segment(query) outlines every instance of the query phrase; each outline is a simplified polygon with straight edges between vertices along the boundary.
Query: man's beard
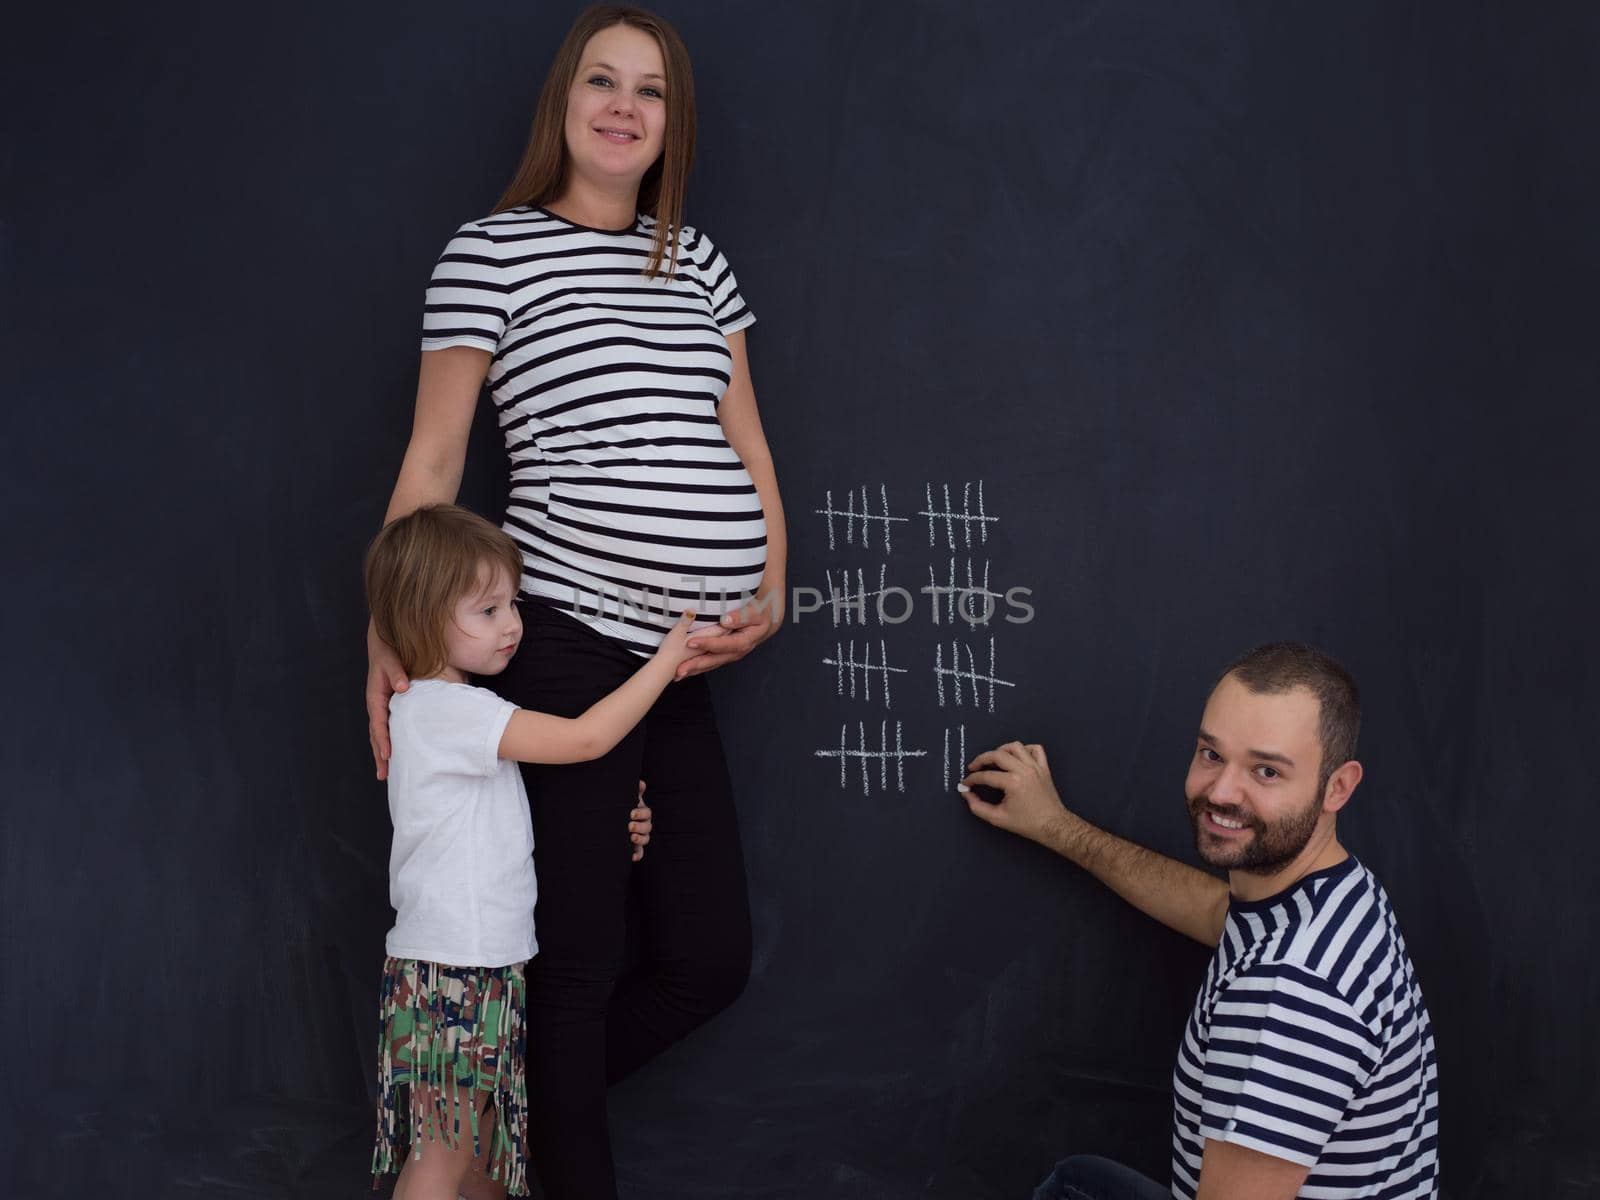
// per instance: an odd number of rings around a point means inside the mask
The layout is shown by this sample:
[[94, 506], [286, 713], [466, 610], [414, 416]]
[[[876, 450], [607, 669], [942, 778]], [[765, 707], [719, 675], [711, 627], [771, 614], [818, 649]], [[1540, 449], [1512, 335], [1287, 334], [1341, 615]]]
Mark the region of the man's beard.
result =
[[[1214, 867], [1261, 875], [1270, 875], [1289, 863], [1305, 848], [1316, 829], [1321, 811], [1320, 797], [1315, 799], [1301, 812], [1293, 813], [1269, 825], [1238, 810], [1215, 807], [1202, 797], [1185, 797], [1194, 828], [1197, 851], [1205, 862]], [[1225, 841], [1202, 832], [1202, 819], [1208, 811], [1232, 820], [1242, 821], [1252, 836]]]

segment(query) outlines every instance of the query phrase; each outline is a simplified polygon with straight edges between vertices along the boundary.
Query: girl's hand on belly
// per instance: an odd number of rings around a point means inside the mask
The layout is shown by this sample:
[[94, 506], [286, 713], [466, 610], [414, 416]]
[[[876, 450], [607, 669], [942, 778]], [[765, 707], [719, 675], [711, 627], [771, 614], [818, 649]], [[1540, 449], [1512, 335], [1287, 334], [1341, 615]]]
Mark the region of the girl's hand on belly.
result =
[[714, 669], [743, 657], [778, 631], [783, 621], [782, 584], [773, 586], [764, 586], [755, 598], [745, 606], [728, 612], [722, 617], [719, 628], [691, 635], [687, 644], [690, 649], [700, 649], [704, 652], [680, 665], [674, 679], [679, 680]]

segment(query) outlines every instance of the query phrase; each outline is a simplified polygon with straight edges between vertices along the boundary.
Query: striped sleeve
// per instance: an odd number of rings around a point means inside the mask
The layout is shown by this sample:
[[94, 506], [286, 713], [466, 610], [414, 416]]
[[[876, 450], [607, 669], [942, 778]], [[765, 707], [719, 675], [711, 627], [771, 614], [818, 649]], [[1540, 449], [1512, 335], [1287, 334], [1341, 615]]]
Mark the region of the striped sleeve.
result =
[[1200, 1132], [1203, 1138], [1233, 1143], [1306, 1166], [1314, 1166], [1356, 1094], [1382, 1056], [1378, 1038], [1354, 1009], [1328, 982], [1302, 967], [1270, 963], [1240, 974], [1218, 997], [1214, 1006], [1202, 1088]]
[[475, 222], [462, 226], [448, 244], [435, 267], [426, 294], [423, 324], [422, 349], [426, 351], [464, 345], [494, 353], [508, 322], [507, 307], [511, 288], [505, 267], [499, 262], [497, 243]]
[[736, 279], [726, 258], [705, 235], [697, 233], [693, 256], [697, 271], [708, 295], [713, 316], [722, 333], [728, 335], [744, 329], [755, 323], [756, 317], [747, 305], [739, 290]]

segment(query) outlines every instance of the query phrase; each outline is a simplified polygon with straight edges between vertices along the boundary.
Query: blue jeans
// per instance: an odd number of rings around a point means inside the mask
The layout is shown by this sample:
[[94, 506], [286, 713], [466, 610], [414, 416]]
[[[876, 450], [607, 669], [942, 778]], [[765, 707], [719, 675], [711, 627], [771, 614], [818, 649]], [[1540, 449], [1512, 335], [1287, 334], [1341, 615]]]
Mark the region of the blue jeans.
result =
[[1118, 1163], [1097, 1156], [1077, 1155], [1061, 1161], [1033, 1193], [1033, 1200], [1169, 1200], [1171, 1190]]

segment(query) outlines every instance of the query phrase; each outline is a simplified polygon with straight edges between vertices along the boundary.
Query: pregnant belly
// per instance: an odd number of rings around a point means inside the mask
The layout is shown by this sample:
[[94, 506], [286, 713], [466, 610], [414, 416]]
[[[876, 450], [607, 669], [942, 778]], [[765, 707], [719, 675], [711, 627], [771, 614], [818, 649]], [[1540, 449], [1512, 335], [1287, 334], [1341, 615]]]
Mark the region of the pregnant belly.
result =
[[552, 557], [570, 556], [571, 565], [593, 577], [595, 591], [607, 585], [665, 596], [674, 613], [690, 603], [709, 616], [733, 607], [759, 584], [766, 564], [766, 524], [754, 486], [742, 464], [731, 470], [652, 470], [552, 482], [545, 522]]

